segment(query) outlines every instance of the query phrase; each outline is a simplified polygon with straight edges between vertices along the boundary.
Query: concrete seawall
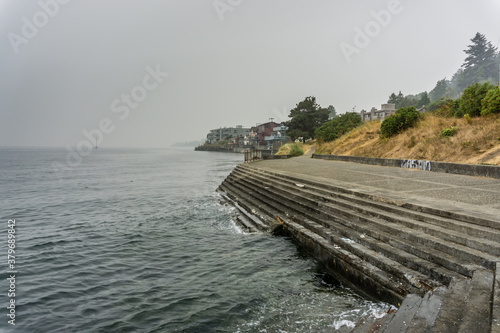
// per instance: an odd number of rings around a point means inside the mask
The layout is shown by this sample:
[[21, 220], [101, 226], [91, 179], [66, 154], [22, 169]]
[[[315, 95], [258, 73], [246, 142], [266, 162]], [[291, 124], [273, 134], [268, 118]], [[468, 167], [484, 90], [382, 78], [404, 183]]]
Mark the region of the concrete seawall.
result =
[[342, 161], [373, 165], [419, 169], [429, 171], [465, 175], [487, 177], [500, 179], [500, 166], [490, 165], [465, 164], [457, 163], [442, 162], [422, 160], [394, 159], [377, 158], [341, 155], [329, 155], [313, 154], [312, 157], [319, 159]]
[[[195, 151], [221, 152], [226, 153], [233, 153], [244, 154], [245, 152], [246, 151], [254, 149], [252, 148], [239, 147], [229, 148], [222, 147], [206, 146], [199, 146], [194, 148]], [[269, 159], [276, 158], [285, 158], [287, 157], [283, 157], [274, 155], [277, 151], [276, 150], [268, 149], [259, 149], [260, 153], [261, 154], [263, 158]]]
[[268, 160], [238, 166], [220, 186], [221, 193], [242, 212], [238, 218], [241, 225], [251, 231], [264, 230], [288, 235], [326, 266], [340, 280], [367, 295], [396, 305], [400, 309], [375, 322], [361, 320], [353, 332], [500, 332], [500, 281], [497, 276], [497, 266], [500, 259], [500, 180], [442, 174], [411, 169], [393, 168], [300, 157], [284, 160]]

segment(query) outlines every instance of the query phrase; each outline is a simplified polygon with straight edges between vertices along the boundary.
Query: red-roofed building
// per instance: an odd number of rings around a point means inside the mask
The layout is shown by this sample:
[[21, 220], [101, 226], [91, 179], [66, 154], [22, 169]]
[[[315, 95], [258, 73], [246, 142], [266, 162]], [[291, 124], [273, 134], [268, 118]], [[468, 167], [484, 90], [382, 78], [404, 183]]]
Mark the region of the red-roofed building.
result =
[[272, 121], [270, 122], [269, 122], [257, 125], [257, 132], [259, 145], [266, 145], [265, 137], [267, 136], [271, 136], [275, 127], [278, 127], [282, 125]]

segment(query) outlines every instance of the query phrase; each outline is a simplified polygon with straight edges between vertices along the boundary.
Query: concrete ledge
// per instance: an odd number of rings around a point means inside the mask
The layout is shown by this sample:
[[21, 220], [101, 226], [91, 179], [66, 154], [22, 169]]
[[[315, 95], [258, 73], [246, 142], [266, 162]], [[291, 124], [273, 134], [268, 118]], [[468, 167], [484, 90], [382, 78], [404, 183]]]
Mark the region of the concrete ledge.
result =
[[382, 166], [397, 167], [416, 169], [437, 172], [455, 174], [486, 177], [500, 179], [500, 166], [490, 165], [486, 165], [466, 164], [443, 162], [419, 160], [390, 159], [339, 155], [331, 155], [313, 154], [311, 158], [330, 160], [341, 161]]
[[289, 155], [267, 155], [269, 156], [264, 155], [263, 158], [264, 160], [277, 159], [287, 159], [292, 157]]
[[500, 262], [497, 262], [496, 265], [494, 285], [493, 299], [492, 310], [492, 314], [491, 333], [500, 333]]
[[194, 148], [195, 151], [203, 151], [218, 152], [233, 153], [235, 152], [233, 148], [214, 147], [211, 147], [199, 146]]

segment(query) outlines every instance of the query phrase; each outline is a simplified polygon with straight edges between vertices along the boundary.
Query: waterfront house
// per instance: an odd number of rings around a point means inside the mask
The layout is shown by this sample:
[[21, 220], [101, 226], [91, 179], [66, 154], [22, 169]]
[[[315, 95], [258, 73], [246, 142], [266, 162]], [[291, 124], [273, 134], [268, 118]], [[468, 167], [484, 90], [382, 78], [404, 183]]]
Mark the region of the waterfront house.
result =
[[379, 119], [379, 120], [383, 121], [383, 120], [396, 112], [395, 104], [389, 103], [385, 104], [382, 104], [380, 110], [378, 110], [374, 107], [373, 106], [370, 112], [363, 110], [362, 110], [360, 114], [362, 121], [370, 121]]
[[241, 125], [237, 125], [236, 127], [225, 127], [211, 130], [207, 135], [206, 143], [213, 143], [217, 142], [221, 140], [227, 140], [233, 138], [238, 138], [248, 136], [250, 132], [250, 128], [245, 128]]

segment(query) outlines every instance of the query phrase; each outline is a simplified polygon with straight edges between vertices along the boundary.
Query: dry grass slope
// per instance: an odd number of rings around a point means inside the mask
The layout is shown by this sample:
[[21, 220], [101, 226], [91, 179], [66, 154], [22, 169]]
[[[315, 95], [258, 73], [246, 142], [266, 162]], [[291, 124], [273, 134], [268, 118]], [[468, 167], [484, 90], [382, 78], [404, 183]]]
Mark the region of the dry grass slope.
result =
[[[445, 118], [426, 113], [424, 118], [413, 128], [409, 129], [403, 133], [387, 139], [380, 139], [380, 121], [368, 122], [340, 138], [334, 141], [320, 144], [316, 152], [322, 154], [344, 155], [374, 157], [389, 158], [430, 160], [459, 163], [482, 164], [493, 164], [500, 165], [500, 114], [493, 115], [486, 117], [472, 118], [468, 124], [466, 118]], [[455, 126], [459, 129], [454, 136], [445, 138], [442, 134], [444, 129]]]
[[[312, 148], [316, 143], [315, 139], [314, 141], [313, 141], [306, 143], [297, 143], [298, 147], [300, 147], [304, 152], [304, 154], [307, 154]], [[290, 152], [292, 145], [293, 144], [286, 144], [282, 146], [281, 146], [277, 153], [274, 155], [288, 155]]]

